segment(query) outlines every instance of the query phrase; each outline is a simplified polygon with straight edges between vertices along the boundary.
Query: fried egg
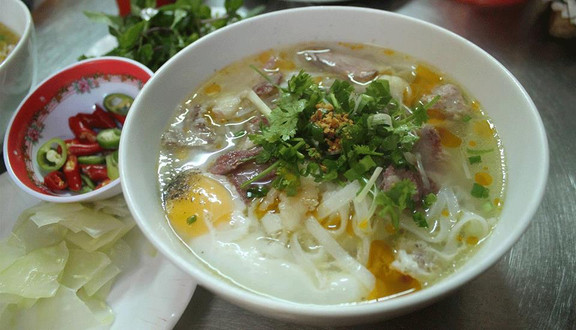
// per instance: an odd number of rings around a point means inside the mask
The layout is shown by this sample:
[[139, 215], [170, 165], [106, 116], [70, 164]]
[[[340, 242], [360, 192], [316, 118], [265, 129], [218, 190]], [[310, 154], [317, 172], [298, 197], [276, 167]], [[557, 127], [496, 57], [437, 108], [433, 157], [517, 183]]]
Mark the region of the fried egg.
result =
[[176, 184], [171, 187], [171, 191], [167, 196], [165, 203], [167, 214], [171, 225], [175, 231], [184, 237], [189, 238], [197, 237], [208, 233], [211, 228], [216, 228], [231, 221], [233, 211], [244, 207], [242, 203], [239, 199], [235, 190], [225, 178], [220, 176], [190, 172], [181, 174], [176, 180]]

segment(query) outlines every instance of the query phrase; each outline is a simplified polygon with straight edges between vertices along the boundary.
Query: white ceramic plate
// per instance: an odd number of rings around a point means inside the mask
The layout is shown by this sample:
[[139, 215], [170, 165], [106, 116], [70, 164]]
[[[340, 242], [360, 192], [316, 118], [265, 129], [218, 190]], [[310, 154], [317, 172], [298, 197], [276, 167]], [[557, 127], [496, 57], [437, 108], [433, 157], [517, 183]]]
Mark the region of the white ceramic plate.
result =
[[[109, 295], [108, 302], [115, 314], [115, 320], [111, 328], [120, 330], [127, 329], [151, 330], [172, 329], [184, 311], [189, 302], [196, 287], [195, 281], [188, 275], [179, 269], [158, 253], [154, 249], [143, 237], [136, 248], [139, 259], [133, 268], [120, 274]], [[0, 237], [4, 238], [11, 232], [13, 224], [22, 211], [36, 204], [41, 201], [22, 191], [12, 182], [7, 174], [1, 174], [0, 179]]]

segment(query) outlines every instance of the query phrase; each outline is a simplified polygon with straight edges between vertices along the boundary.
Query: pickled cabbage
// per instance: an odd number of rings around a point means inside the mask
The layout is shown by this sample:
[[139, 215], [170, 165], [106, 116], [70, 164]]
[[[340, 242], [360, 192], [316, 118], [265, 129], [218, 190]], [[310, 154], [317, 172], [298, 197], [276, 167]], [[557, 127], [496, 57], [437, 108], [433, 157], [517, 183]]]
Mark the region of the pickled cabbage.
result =
[[106, 302], [106, 298], [119, 274], [131, 264], [134, 257], [128, 240], [122, 239], [135, 226], [123, 198], [119, 196], [108, 200], [91, 203], [80, 203], [62, 204], [42, 203], [24, 211], [20, 216], [14, 226], [11, 235], [0, 241], [0, 329], [107, 329], [114, 321], [113, 312]]

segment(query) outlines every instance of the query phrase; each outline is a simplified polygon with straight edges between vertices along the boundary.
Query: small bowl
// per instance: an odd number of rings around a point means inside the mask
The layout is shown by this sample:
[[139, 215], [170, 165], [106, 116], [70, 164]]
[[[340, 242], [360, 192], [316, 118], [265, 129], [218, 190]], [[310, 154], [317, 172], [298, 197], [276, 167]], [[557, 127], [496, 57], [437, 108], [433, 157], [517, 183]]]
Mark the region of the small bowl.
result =
[[[546, 134], [536, 107], [520, 83], [497, 60], [481, 49], [458, 35], [436, 26], [416, 19], [385, 11], [352, 7], [311, 7], [274, 12], [236, 23], [206, 36], [184, 49], [159, 69], [135, 102], [127, 120], [120, 146], [120, 170], [124, 195], [131, 212], [142, 231], [165, 256], [196, 279], [199, 284], [222, 297], [244, 308], [271, 317], [293, 322], [329, 326], [340, 326], [378, 321], [414, 311], [432, 303], [454, 291], [494, 265], [512, 246], [526, 230], [542, 199], [548, 174], [549, 158]], [[323, 42], [365, 43], [377, 45], [400, 52], [427, 63], [450, 76], [481, 104], [499, 132], [506, 158], [507, 186], [501, 217], [492, 232], [469, 258], [452, 274], [421, 290], [402, 296], [375, 302], [332, 305], [295, 303], [255, 293], [236, 285], [206, 265], [185, 246], [170, 227], [163, 210], [158, 181], [158, 160], [161, 136], [177, 106], [218, 70], [240, 59], [272, 48], [313, 41]], [[232, 51], [214, 52], [224, 45]]]
[[68, 124], [68, 118], [79, 113], [91, 113], [95, 104], [102, 106], [102, 101], [108, 93], [121, 93], [135, 97], [153, 74], [147, 67], [133, 60], [117, 57], [101, 57], [78, 62], [61, 70], [44, 81], [24, 99], [11, 119], [5, 138], [4, 149], [4, 158], [9, 174], [20, 188], [37, 198], [52, 202], [73, 202], [95, 200], [108, 198], [121, 192], [120, 179], [116, 179], [101, 188], [85, 193], [62, 192], [56, 193], [47, 188], [43, 182], [43, 177], [47, 172], [40, 169], [36, 159], [38, 149], [47, 141], [53, 138], [69, 139], [75, 137]]
[[30, 12], [24, 3], [19, 0], [0, 0], [0, 22], [14, 32], [19, 36], [19, 41], [4, 61], [0, 63], [0, 143], [2, 143], [5, 132], [8, 126], [8, 120], [12, 116], [18, 105], [30, 90], [35, 81], [36, 75], [36, 52], [34, 40], [34, 25]]

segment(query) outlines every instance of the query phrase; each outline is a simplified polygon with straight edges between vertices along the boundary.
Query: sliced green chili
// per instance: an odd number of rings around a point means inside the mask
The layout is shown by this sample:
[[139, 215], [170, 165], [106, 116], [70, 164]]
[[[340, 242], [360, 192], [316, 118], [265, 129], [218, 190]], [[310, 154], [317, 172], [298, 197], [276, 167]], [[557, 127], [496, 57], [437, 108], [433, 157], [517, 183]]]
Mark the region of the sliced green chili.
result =
[[103, 102], [104, 107], [111, 112], [119, 115], [126, 116], [134, 100], [133, 98], [125, 94], [119, 93], [114, 93], [106, 96]]
[[105, 149], [117, 149], [120, 142], [121, 130], [117, 128], [112, 128], [110, 129], [105, 129], [99, 132], [97, 136], [97, 141], [100, 146]]
[[103, 164], [105, 161], [105, 157], [102, 155], [89, 155], [85, 156], [78, 156], [78, 162], [81, 164]]
[[118, 151], [114, 151], [116, 152], [111, 153], [106, 156], [106, 167], [108, 175], [108, 177], [112, 180], [116, 179], [119, 177], [118, 158]]
[[54, 171], [60, 169], [66, 162], [68, 153], [66, 144], [63, 139], [57, 138], [53, 138], [44, 143], [38, 150], [37, 155], [37, 162], [39, 166], [42, 170], [49, 171]]

